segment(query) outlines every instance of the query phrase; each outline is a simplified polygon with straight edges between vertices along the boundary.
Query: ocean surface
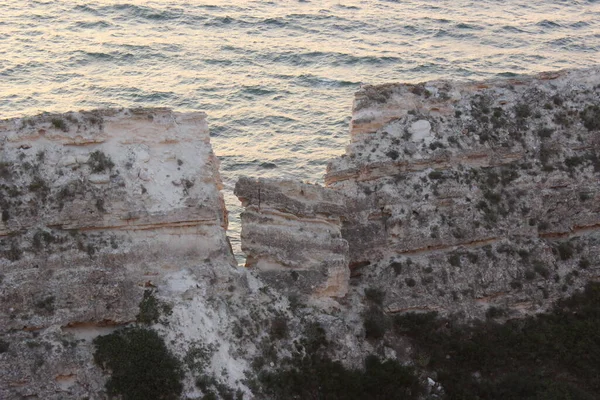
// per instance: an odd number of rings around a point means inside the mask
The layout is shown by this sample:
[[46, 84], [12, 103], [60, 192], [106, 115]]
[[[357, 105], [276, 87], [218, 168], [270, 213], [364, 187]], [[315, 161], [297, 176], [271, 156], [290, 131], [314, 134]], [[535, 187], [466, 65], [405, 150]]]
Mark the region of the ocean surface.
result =
[[0, 118], [25, 116], [47, 111], [55, 112], [103, 107], [167, 106], [179, 111], [202, 110], [208, 112], [213, 148], [220, 159], [226, 199], [230, 213], [230, 235], [239, 260], [239, 203], [231, 191], [239, 175], [292, 178], [313, 183], [322, 181], [327, 160], [344, 152], [353, 95], [361, 84], [395, 81], [418, 82], [439, 78], [478, 79], [567, 68], [594, 66], [600, 61], [600, 0], [574, 1], [562, 0], [429, 0], [241, 1], [147, 0], [114, 1], [0, 0]]

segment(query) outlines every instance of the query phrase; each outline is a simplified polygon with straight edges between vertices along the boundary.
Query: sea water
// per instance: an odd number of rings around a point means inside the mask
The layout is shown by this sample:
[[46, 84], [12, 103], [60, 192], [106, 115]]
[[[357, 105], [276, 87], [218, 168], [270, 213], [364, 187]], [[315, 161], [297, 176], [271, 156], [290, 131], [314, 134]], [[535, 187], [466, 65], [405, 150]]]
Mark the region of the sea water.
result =
[[104, 107], [170, 107], [178, 111], [207, 111], [213, 147], [221, 162], [225, 198], [230, 212], [230, 235], [236, 252], [239, 256], [239, 203], [231, 191], [239, 175], [289, 178], [314, 183], [322, 182], [327, 160], [342, 154], [349, 139], [347, 133], [353, 95], [360, 85], [393, 81], [416, 82], [439, 78], [476, 79], [596, 65], [600, 60], [600, 1], [536, 0], [333, 0], [275, 1], [207, 0], [114, 1], [0, 0], [0, 118], [31, 115], [46, 111], [57, 112]]

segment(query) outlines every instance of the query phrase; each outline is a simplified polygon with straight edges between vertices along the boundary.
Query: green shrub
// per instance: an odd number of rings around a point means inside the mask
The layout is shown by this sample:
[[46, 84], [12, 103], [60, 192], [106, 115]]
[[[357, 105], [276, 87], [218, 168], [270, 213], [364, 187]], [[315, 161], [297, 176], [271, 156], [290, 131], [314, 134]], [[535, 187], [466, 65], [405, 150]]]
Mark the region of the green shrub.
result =
[[170, 306], [160, 301], [156, 298], [153, 290], [145, 290], [141, 301], [139, 305], [139, 312], [136, 318], [138, 322], [146, 324], [150, 324], [158, 322], [161, 315], [166, 315], [170, 314], [171, 310]]
[[564, 261], [569, 259], [573, 256], [574, 250], [574, 249], [573, 245], [569, 242], [564, 242], [559, 244], [557, 248], [559, 255], [560, 259]]
[[380, 305], [382, 304], [385, 297], [385, 292], [376, 288], [366, 288], [364, 291], [366, 299], [375, 304]]
[[90, 153], [88, 163], [94, 173], [100, 173], [106, 170], [111, 170], [115, 165], [112, 160], [101, 151], [98, 150]]
[[392, 360], [380, 361], [376, 356], [368, 356], [364, 363], [364, 370], [347, 369], [340, 362], [332, 360], [326, 357], [312, 354], [305, 356], [296, 355], [286, 361], [285, 367], [274, 371], [261, 373], [258, 378], [265, 398], [276, 400], [305, 399], [360, 400], [368, 399], [377, 400], [407, 400], [418, 399], [424, 391], [412, 368], [403, 366]]
[[10, 343], [5, 341], [1, 339], [0, 340], [0, 354], [7, 352], [10, 346]]
[[60, 118], [53, 118], [52, 120], [51, 118], [51, 123], [54, 128], [59, 129], [63, 131], [68, 131], [68, 128], [64, 120]]
[[283, 316], [278, 316], [271, 319], [270, 334], [271, 338], [278, 340], [285, 339], [288, 335], [288, 330], [287, 319]]
[[108, 335], [96, 337], [93, 342], [96, 348], [94, 354], [94, 361], [104, 370], [111, 374], [106, 384], [106, 391], [109, 396], [120, 396], [124, 400], [142, 400], [151, 399], [172, 400], [179, 399], [182, 391], [182, 386], [181, 382], [183, 377], [180, 362], [166, 347], [164, 341], [155, 331], [137, 327], [120, 330]]
[[[438, 380], [444, 388], [448, 399], [528, 399], [532, 400], [551, 399], [600, 399], [600, 283], [589, 283], [584, 292], [558, 302], [550, 313], [537, 315], [500, 324], [491, 319], [471, 325], [458, 324], [451, 318], [436, 318], [432, 315], [406, 314], [395, 318], [394, 323], [397, 332], [412, 339], [417, 351], [430, 355], [428, 369], [438, 372]], [[474, 380], [473, 373], [478, 372], [479, 378]]]
[[588, 105], [585, 109], [581, 114], [581, 118], [584, 125], [588, 130], [592, 131], [596, 130], [600, 130], [600, 106], [596, 105]]
[[365, 335], [367, 339], [378, 339], [382, 338], [385, 334], [388, 327], [388, 323], [386, 315], [380, 309], [375, 307], [371, 307], [366, 313], [364, 317], [364, 321]]
[[433, 180], [437, 180], [444, 179], [444, 173], [441, 171], [433, 171], [429, 173], [428, 177]]

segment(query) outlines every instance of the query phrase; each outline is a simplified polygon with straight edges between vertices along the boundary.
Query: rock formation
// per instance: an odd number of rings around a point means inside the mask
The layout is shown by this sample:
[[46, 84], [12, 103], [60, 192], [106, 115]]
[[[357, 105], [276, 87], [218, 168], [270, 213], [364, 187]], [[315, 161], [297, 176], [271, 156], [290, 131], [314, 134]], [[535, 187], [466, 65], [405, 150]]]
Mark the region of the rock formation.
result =
[[[444, 313], [460, 313], [468, 317], [480, 317], [491, 307], [506, 309], [509, 315], [537, 312], [550, 305], [552, 300], [578, 289], [588, 280], [598, 276], [600, 209], [599, 195], [600, 149], [600, 70], [592, 69], [474, 83], [439, 81], [420, 84], [391, 84], [364, 87], [356, 94], [350, 131], [351, 141], [344, 156], [330, 162], [325, 179], [327, 186], [344, 196], [341, 232], [349, 247], [349, 266], [358, 285], [375, 287], [386, 293], [385, 303], [390, 313], [420, 310], [435, 310]], [[269, 251], [264, 245], [275, 238], [262, 235], [259, 248], [253, 234], [242, 236], [242, 243], [251, 261], [282, 247], [276, 243]], [[263, 181], [260, 186], [277, 187], [277, 182]], [[242, 218], [243, 229], [248, 231], [249, 219]]]
[[246, 266], [258, 269], [263, 280], [272, 286], [287, 293], [308, 293], [318, 296], [342, 297], [347, 293], [350, 272], [348, 268], [348, 244], [341, 236], [341, 219], [346, 213], [344, 196], [336, 191], [318, 186], [289, 181], [241, 178], [236, 185], [235, 192], [245, 209], [241, 216], [242, 222], [242, 250], [248, 254]]
[[203, 113], [181, 114], [164, 109], [124, 109], [37, 116], [33, 118], [0, 121], [0, 323], [3, 342], [10, 350], [0, 355], [0, 397], [37, 396], [41, 398], [64, 398], [69, 394], [77, 398], [101, 392], [102, 375], [86, 366], [91, 361], [90, 338], [136, 320], [144, 292], [156, 288], [174, 299], [182, 292], [186, 274], [210, 282], [216, 287], [227, 284], [235, 264], [225, 235], [227, 215], [221, 194], [217, 160], [210, 146], [207, 124]]

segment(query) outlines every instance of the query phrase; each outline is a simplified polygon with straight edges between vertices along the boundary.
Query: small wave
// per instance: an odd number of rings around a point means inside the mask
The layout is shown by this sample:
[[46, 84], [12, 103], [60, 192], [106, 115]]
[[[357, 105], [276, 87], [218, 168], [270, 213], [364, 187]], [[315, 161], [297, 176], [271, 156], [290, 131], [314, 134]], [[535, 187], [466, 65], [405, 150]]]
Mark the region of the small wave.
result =
[[142, 19], [154, 21], [173, 20], [180, 19], [184, 14], [182, 9], [163, 10], [147, 6], [140, 6], [133, 4], [115, 4], [117, 5], [106, 6], [102, 7], [101, 13], [107, 12], [108, 13], [115, 11], [123, 13], [128, 17], [136, 17]]
[[575, 28], [581, 28], [586, 27], [590, 25], [588, 22], [584, 21], [578, 21], [578, 22], [571, 24], [570, 27]]
[[474, 30], [483, 30], [485, 29], [481, 26], [473, 24], [463, 23], [458, 23], [456, 26], [457, 29]]
[[301, 75], [297, 78], [297, 82], [303, 86], [320, 87], [343, 87], [356, 86], [360, 85], [360, 82], [356, 82], [344, 80], [339, 80], [321, 77], [313, 75], [307, 74], [305, 75]]
[[536, 22], [536, 26], [547, 28], [558, 28], [562, 26], [560, 24], [553, 21], [547, 20], [543, 20], [537, 23]]
[[173, 92], [166, 92], [156, 91], [150, 93], [142, 92], [131, 96], [134, 102], [139, 103], [150, 103], [154, 105], [159, 101], [172, 99], [177, 97], [177, 93]]
[[361, 8], [357, 6], [349, 6], [341, 4], [337, 4], [335, 7], [337, 8], [351, 10], [360, 10]]
[[223, 65], [228, 66], [233, 64], [233, 61], [228, 59], [205, 59], [204, 62], [205, 63], [209, 65]]
[[78, 5], [73, 8], [74, 11], [83, 12], [95, 15], [97, 16], [101, 14], [94, 8], [88, 5]]
[[256, 96], [263, 96], [273, 94], [277, 92], [276, 90], [270, 89], [264, 87], [258, 86], [246, 86], [241, 89], [242, 94], [243, 93], [244, 93]]
[[499, 28], [503, 31], [513, 33], [527, 33], [527, 31], [515, 26], [506, 25]]
[[284, 27], [288, 25], [287, 22], [284, 21], [280, 19], [274, 18], [268, 18], [260, 22], [263, 24], [275, 26]]
[[508, 72], [501, 72], [496, 74], [496, 76], [500, 77], [511, 78], [519, 76], [519, 74], [512, 72], [506, 71]]
[[72, 28], [89, 29], [98, 29], [107, 28], [112, 26], [113, 25], [105, 21], [79, 21], [74, 23], [73, 22]]
[[246, 26], [250, 25], [248, 22], [241, 20], [236, 19], [229, 16], [225, 16], [223, 17], [215, 17], [210, 19], [204, 23], [204, 26], [211, 27], [227, 26], [231, 25], [242, 26]]

